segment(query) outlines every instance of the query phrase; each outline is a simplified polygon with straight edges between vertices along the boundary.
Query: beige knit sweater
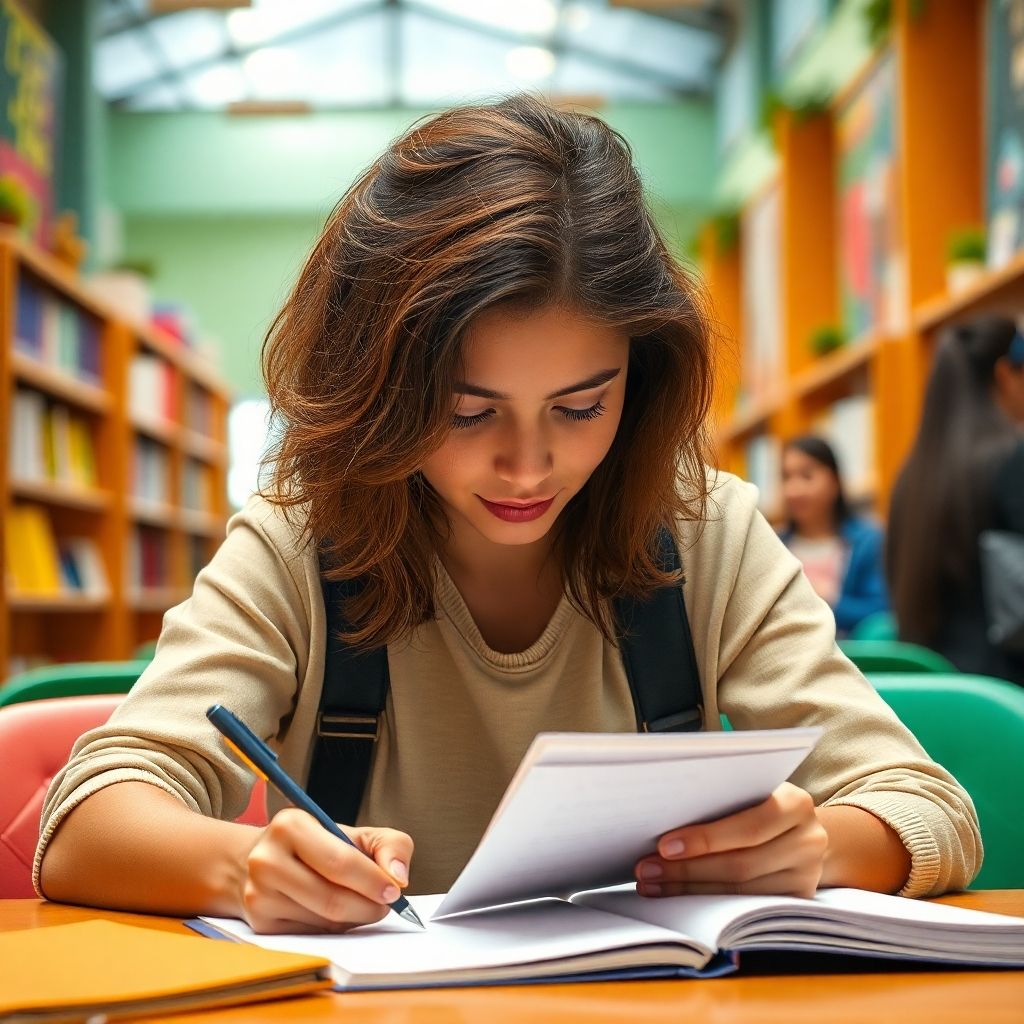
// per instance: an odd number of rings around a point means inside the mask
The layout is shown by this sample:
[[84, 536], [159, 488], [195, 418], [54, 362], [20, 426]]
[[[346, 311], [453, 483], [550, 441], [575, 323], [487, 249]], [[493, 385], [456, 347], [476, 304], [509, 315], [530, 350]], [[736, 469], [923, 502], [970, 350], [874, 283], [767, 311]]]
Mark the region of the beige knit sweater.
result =
[[[737, 729], [821, 725], [825, 735], [791, 780], [811, 793], [817, 803], [856, 805], [873, 813], [896, 829], [913, 858], [905, 895], [921, 896], [967, 885], [981, 866], [981, 841], [971, 799], [949, 774], [931, 760], [835, 644], [833, 616], [802, 575], [800, 567], [756, 509], [756, 489], [724, 474], [713, 492], [706, 525], [678, 524], [686, 577], [684, 595], [704, 691], [706, 728], [717, 729], [723, 712]], [[82, 736], [47, 793], [33, 877], [38, 891], [40, 862], [55, 829], [74, 806], [101, 788], [123, 780], [143, 780], [174, 794], [199, 813], [230, 819], [243, 811], [253, 778], [228, 755], [204, 712], [215, 701], [227, 705], [274, 745], [284, 768], [302, 783], [307, 778], [324, 664], [325, 616], [315, 548], [298, 544], [298, 533], [274, 506], [255, 496], [229, 523], [227, 538], [185, 602], [168, 612], [154, 661], [107, 724]], [[410, 892], [444, 892], [466, 863], [526, 748], [537, 731], [630, 731], [635, 728], [632, 701], [618, 652], [564, 599], [537, 643], [521, 653], [501, 654], [487, 647], [457, 589], [439, 566], [436, 619], [421, 626], [405, 646], [388, 648], [391, 688], [359, 823], [387, 825], [410, 833], [415, 841]], [[282, 805], [271, 793], [271, 813]]]

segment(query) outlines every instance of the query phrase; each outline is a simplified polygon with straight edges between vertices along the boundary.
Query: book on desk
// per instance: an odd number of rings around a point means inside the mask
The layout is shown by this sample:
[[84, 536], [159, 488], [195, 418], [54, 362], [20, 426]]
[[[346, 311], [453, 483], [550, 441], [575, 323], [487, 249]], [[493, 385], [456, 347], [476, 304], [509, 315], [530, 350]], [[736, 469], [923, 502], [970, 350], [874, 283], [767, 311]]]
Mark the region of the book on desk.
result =
[[1024, 966], [1024, 920], [848, 889], [821, 890], [814, 899], [766, 896], [687, 896], [653, 899], [639, 896], [629, 883], [634, 865], [668, 829], [725, 815], [763, 800], [798, 767], [820, 733], [813, 728], [761, 732], [653, 735], [550, 734], [539, 736], [528, 751], [472, 857], [447, 894], [408, 897], [427, 928], [421, 932], [393, 916], [343, 935], [257, 935], [241, 921], [207, 917], [191, 923], [206, 934], [293, 952], [315, 953], [332, 961], [336, 986], [349, 989], [718, 975], [735, 971], [739, 954], [746, 950], [826, 951], [958, 964]]

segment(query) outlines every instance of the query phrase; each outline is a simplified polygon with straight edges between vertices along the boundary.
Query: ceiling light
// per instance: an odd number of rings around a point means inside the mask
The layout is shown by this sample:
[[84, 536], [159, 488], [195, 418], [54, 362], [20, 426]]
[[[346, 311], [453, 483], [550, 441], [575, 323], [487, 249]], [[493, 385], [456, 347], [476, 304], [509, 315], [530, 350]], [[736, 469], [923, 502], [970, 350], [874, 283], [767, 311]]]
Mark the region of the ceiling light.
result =
[[589, 7], [582, 3], [570, 3], [562, 10], [562, 21], [571, 32], [581, 33], [588, 29], [592, 20], [592, 13]]
[[244, 83], [236, 68], [225, 65], [219, 65], [195, 74], [188, 83], [201, 105], [218, 107], [241, 100], [244, 95]]
[[513, 49], [506, 55], [506, 67], [510, 74], [517, 78], [534, 81], [545, 78], [551, 75], [555, 67], [555, 58], [553, 53], [546, 48], [525, 46]]
[[300, 62], [294, 50], [276, 47], [264, 47], [253, 52], [245, 57], [243, 64], [246, 75], [254, 92], [261, 95], [294, 92], [295, 79], [300, 75]]

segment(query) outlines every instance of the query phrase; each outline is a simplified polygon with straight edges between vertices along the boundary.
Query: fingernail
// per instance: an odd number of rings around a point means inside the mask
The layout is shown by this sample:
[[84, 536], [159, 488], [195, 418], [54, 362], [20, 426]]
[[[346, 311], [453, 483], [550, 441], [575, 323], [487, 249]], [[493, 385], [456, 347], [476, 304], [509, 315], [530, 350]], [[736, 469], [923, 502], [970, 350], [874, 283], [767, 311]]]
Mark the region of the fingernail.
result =
[[640, 863], [638, 870], [638, 875], [641, 880], [652, 880], [661, 878], [663, 875], [663, 869], [658, 863], [649, 861]]
[[406, 866], [401, 860], [395, 859], [390, 863], [390, 873], [397, 882], [402, 885], [408, 884], [408, 872]]
[[663, 856], [668, 858], [681, 856], [684, 852], [685, 846], [682, 840], [678, 839], [671, 839], [660, 845], [660, 852]]
[[662, 892], [662, 887], [660, 884], [652, 883], [644, 883], [639, 886], [639, 888], [641, 895], [648, 896], [660, 896]]
[[390, 904], [398, 899], [400, 895], [400, 891], [397, 886], [390, 884], [382, 890], [382, 897], [385, 902]]

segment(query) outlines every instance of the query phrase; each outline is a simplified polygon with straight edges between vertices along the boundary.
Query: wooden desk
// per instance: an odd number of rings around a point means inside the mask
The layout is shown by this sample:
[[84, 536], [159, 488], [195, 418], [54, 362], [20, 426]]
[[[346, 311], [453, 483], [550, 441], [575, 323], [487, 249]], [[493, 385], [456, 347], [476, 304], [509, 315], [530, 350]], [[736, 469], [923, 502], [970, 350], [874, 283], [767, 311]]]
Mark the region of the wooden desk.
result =
[[[748, 955], [742, 975], [722, 979], [630, 982], [317, 995], [196, 1014], [183, 1014], [168, 1018], [177, 1024], [192, 1022], [330, 1021], [344, 1017], [365, 1024], [442, 1024], [446, 1022], [500, 1024], [526, 1021], [544, 1024], [631, 1024], [645, 1020], [667, 1024], [774, 1021], [780, 1024], [880, 1024], [963, 1024], [1022, 1024], [1024, 1020], [1024, 971], [949, 970], [848, 959], [823, 967], [822, 958], [781, 962], [763, 955]], [[183, 925], [175, 919], [92, 910], [32, 900], [0, 900], [0, 931], [33, 928], [100, 917], [137, 925], [179, 931]], [[974, 892], [943, 898], [942, 902], [1024, 917], [1024, 890]]]

